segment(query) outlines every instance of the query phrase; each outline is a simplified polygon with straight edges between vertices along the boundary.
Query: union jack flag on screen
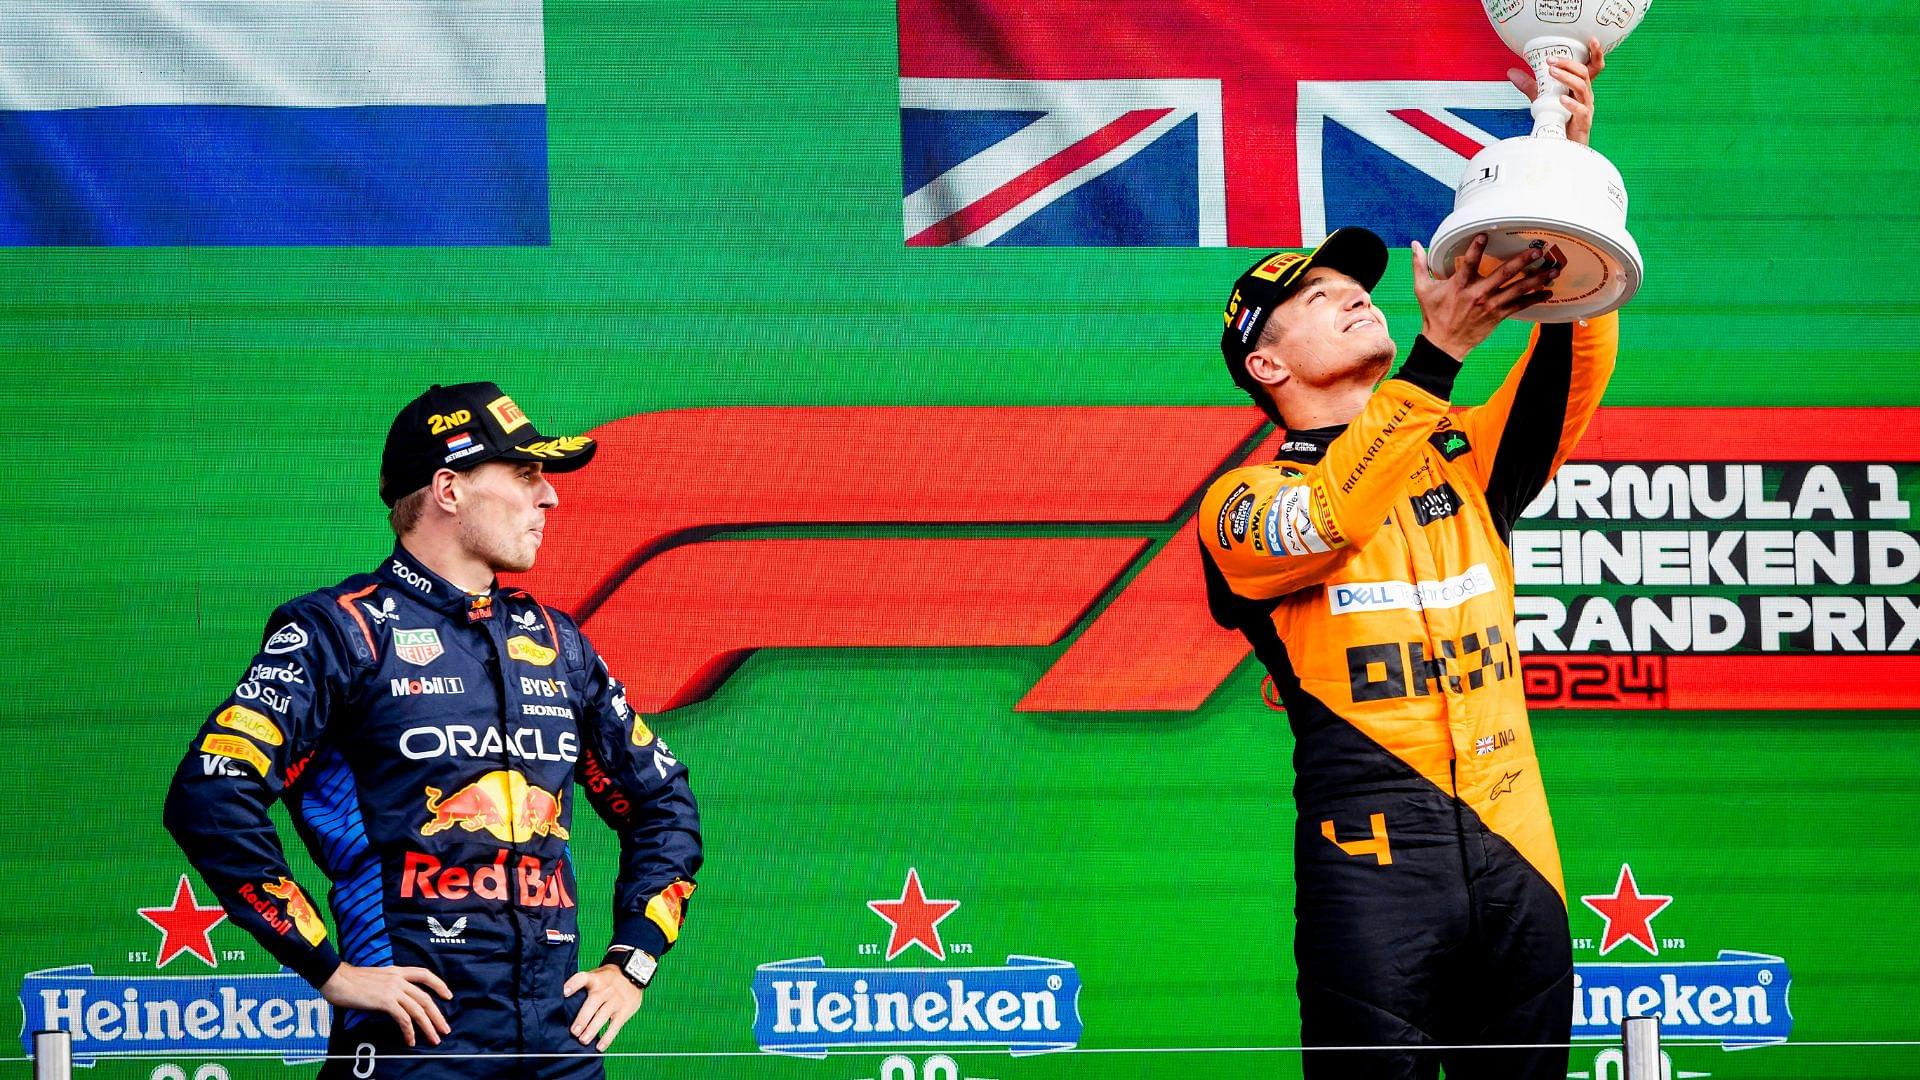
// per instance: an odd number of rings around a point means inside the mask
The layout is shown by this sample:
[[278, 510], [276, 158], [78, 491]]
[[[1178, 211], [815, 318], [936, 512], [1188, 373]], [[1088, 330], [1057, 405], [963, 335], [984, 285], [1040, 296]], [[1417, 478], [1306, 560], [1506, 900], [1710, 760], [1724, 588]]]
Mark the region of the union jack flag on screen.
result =
[[1342, 225], [1366, 225], [1395, 246], [1428, 238], [1449, 209], [1467, 159], [1487, 144], [1531, 129], [1525, 98], [1503, 78], [1516, 62], [1472, 0], [1409, 0], [1361, 3], [1230, 0], [898, 0], [904, 237], [908, 245], [1311, 246]]

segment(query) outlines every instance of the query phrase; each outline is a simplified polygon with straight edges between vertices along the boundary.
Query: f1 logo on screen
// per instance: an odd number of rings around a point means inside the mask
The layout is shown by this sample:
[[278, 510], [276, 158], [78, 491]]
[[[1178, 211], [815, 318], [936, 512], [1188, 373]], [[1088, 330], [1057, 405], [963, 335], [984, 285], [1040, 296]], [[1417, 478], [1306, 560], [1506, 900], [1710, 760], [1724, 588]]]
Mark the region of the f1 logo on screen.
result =
[[[635, 676], [628, 697], [645, 712], [703, 701], [757, 648], [1052, 646], [1085, 627], [1015, 707], [1021, 711], [1189, 711], [1198, 709], [1248, 655], [1245, 639], [1215, 626], [1206, 612], [1191, 514], [1209, 481], [1229, 467], [1271, 459], [1280, 440], [1251, 409], [1233, 407], [749, 408], [671, 411], [626, 417], [594, 431], [604, 461], [623, 463], [560, 478], [569, 527], [556, 530], [527, 586], [579, 617], [612, 663]], [[1603, 408], [1571, 461], [1526, 511], [1513, 536], [1523, 677], [1530, 701], [1542, 707], [1855, 709], [1920, 707], [1920, 542], [1908, 493], [1920, 471], [1920, 428], [1911, 409], [1649, 409]], [[892, 535], [728, 535], [772, 525]], [[1174, 537], [1136, 566], [1170, 526]], [[1140, 536], [1113, 535], [1115, 526], [1139, 526]], [[981, 537], [993, 525], [1023, 534]]]

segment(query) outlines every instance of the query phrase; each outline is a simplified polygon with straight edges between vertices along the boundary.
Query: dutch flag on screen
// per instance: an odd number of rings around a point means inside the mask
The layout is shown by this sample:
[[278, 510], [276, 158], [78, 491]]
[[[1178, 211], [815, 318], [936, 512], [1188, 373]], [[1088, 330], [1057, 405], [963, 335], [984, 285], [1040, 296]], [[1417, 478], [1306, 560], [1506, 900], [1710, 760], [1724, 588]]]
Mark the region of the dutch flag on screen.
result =
[[0, 245], [539, 245], [549, 239], [542, 9], [540, 0], [3, 0], [0, 4]]

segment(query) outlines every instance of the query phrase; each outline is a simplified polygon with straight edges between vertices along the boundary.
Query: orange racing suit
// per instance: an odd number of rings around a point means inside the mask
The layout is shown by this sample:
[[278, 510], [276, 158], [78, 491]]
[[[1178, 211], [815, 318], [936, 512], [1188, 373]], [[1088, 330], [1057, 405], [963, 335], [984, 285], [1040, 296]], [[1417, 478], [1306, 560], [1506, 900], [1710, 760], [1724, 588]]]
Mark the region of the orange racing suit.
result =
[[[1351, 425], [1289, 433], [1275, 462], [1231, 470], [1208, 488], [1197, 522], [1214, 618], [1245, 633], [1276, 682], [1295, 740], [1296, 953], [1303, 1040], [1308, 1046], [1566, 1043], [1570, 1028], [1572, 965], [1561, 868], [1528, 719], [1515, 643], [1514, 582], [1508, 538], [1514, 522], [1577, 444], [1601, 398], [1617, 348], [1617, 315], [1541, 328], [1496, 395], [1485, 405], [1449, 413], [1456, 361], [1421, 337], [1398, 374], [1381, 385]], [[1449, 1076], [1564, 1077], [1568, 1051], [1346, 1053], [1308, 1052], [1307, 1076], [1431, 1077], [1443, 1062]]]

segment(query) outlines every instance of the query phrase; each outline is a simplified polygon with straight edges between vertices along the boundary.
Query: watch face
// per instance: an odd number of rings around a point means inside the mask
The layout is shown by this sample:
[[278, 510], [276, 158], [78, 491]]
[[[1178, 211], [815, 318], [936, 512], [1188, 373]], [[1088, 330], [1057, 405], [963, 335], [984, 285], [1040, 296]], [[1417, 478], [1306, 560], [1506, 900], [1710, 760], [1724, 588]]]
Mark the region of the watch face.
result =
[[649, 983], [657, 968], [657, 959], [643, 951], [635, 949], [628, 956], [622, 968], [629, 977], [643, 988]]

